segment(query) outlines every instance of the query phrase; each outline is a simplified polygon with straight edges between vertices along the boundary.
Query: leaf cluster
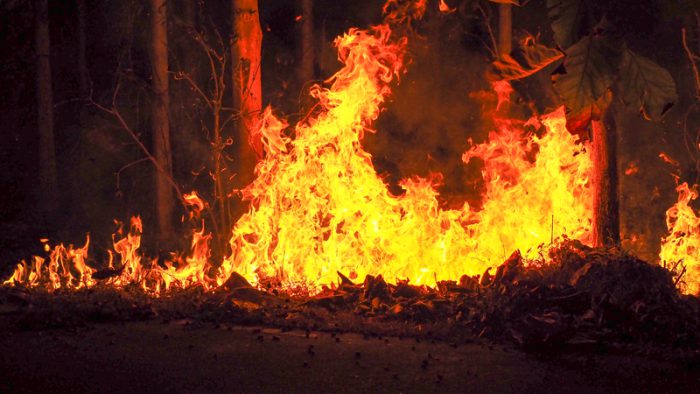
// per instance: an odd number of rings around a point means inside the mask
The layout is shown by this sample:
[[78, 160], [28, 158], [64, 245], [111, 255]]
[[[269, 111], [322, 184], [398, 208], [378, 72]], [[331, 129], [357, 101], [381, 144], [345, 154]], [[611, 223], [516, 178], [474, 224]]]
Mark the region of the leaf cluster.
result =
[[640, 55], [631, 50], [623, 38], [619, 35], [606, 9], [584, 0], [547, 0], [547, 6], [555, 42], [566, 54], [560, 73], [553, 77], [554, 86], [568, 108], [571, 122], [569, 126], [575, 129], [593, 119], [598, 119], [614, 97], [627, 106], [639, 111], [646, 119], [659, 120], [677, 100], [677, 95], [675, 83], [669, 72], [649, 58]]
[[[550, 66], [558, 66], [553, 77], [554, 88], [568, 109], [569, 130], [578, 131], [592, 120], [598, 120], [614, 99], [640, 112], [646, 119], [659, 120], [678, 99], [675, 83], [669, 72], [652, 60], [633, 51], [624, 39], [620, 26], [629, 15], [619, 15], [622, 8], [609, 2], [595, 2], [588, 0], [547, 0], [546, 4], [556, 49], [538, 43], [530, 36], [517, 45], [509, 55], [501, 56], [493, 62], [488, 77], [492, 80], [519, 80], [530, 76]], [[522, 5], [517, 1], [504, 1], [511, 4]]]

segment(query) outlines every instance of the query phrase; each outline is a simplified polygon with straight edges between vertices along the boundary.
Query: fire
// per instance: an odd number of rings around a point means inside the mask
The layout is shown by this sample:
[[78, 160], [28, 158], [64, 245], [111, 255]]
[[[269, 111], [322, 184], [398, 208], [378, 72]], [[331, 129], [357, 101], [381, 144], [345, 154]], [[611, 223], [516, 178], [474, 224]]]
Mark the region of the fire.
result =
[[[4, 284], [20, 284], [30, 287], [41, 287], [49, 289], [76, 289], [91, 287], [97, 284], [97, 280], [104, 279], [107, 285], [119, 288], [134, 284], [147, 292], [155, 294], [170, 288], [185, 288], [194, 284], [200, 284], [206, 289], [212, 289], [216, 284], [215, 280], [206, 276], [210, 268], [209, 255], [209, 243], [211, 235], [205, 233], [204, 227], [193, 234], [191, 254], [184, 258], [177, 257], [172, 260], [164, 261], [164, 268], [155, 260], [144, 262], [145, 258], [139, 250], [141, 245], [142, 223], [140, 217], [132, 217], [128, 232], [124, 235], [121, 227], [113, 237], [113, 249], [108, 251], [110, 258], [105, 270], [99, 271], [88, 266], [86, 262], [88, 256], [89, 236], [83, 248], [76, 248], [71, 245], [67, 247], [61, 244], [49, 249], [49, 260], [35, 256], [30, 264], [23, 261], [17, 265], [12, 275]], [[193, 192], [184, 199], [193, 205], [193, 210], [198, 213], [197, 209], [204, 206], [202, 200]]]
[[685, 270], [683, 277], [685, 284], [685, 292], [692, 294], [700, 294], [700, 215], [690, 206], [690, 202], [698, 198], [697, 186], [691, 187], [686, 183], [682, 183], [677, 187], [678, 197], [677, 203], [666, 211], [666, 220], [669, 233], [662, 241], [660, 258], [663, 263], [675, 271]]
[[[7, 283], [58, 289], [92, 287], [99, 281], [114, 287], [135, 285], [150, 293], [198, 285], [210, 290], [223, 284], [234, 271], [256, 285], [287, 289], [305, 288], [312, 293], [335, 281], [340, 271], [352, 279], [381, 274], [389, 280], [407, 279], [414, 284], [433, 284], [436, 279], [456, 279], [465, 274], [474, 275], [499, 264], [516, 249], [526, 257], [536, 257], [539, 247], [565, 235], [587, 242], [590, 232], [591, 197], [588, 183], [591, 161], [585, 147], [566, 131], [564, 109], [525, 123], [501, 119], [487, 141], [464, 152], [463, 161], [482, 160], [482, 174], [486, 184], [483, 206], [477, 209], [466, 204], [460, 209], [441, 209], [436, 188], [442, 177], [438, 174], [428, 178], [413, 177], [402, 181], [403, 195], [393, 195], [373, 167], [370, 154], [362, 148], [362, 140], [380, 114], [384, 102], [391, 93], [391, 85], [403, 72], [407, 38], [395, 38], [388, 24], [366, 30], [353, 29], [335, 41], [343, 67], [328, 81], [330, 88], [315, 86], [311, 93], [318, 103], [316, 111], [292, 129], [268, 108], [263, 114], [260, 129], [266, 155], [256, 166], [256, 179], [242, 191], [251, 208], [234, 226], [230, 243], [232, 252], [218, 265], [209, 260], [209, 236], [202, 225], [193, 235], [191, 250], [187, 257], [175, 256], [165, 263], [148, 259], [140, 253], [142, 223], [139, 217], [132, 218], [128, 231], [115, 234], [108, 268], [100, 272], [86, 265], [89, 241], [81, 248], [55, 246], [46, 262], [37, 256], [31, 264], [21, 262]], [[191, 219], [198, 220], [206, 205], [195, 193], [183, 197], [192, 207]], [[412, 3], [411, 17], [419, 17], [425, 9], [425, 2]], [[391, 0], [388, 5], [399, 8], [400, 4]], [[394, 22], [405, 20], [397, 17], [387, 19]]]
[[61, 244], [49, 249], [49, 256], [48, 260], [38, 256], [34, 256], [31, 263], [23, 261], [18, 264], [13, 274], [4, 284], [21, 283], [31, 287], [40, 286], [52, 289], [66, 288], [71, 289], [78, 289], [96, 284], [91, 275], [96, 271], [86, 264], [87, 254], [90, 240], [88, 236], [83, 247], [76, 248], [71, 245], [67, 247]]
[[453, 279], [465, 274], [478, 274], [504, 260], [514, 250], [519, 249], [533, 258], [537, 247], [565, 234], [586, 241], [590, 231], [588, 175], [591, 165], [590, 157], [566, 130], [563, 108], [543, 118], [546, 133], [539, 137], [525, 132], [525, 124], [505, 121], [486, 143], [475, 146], [463, 156], [464, 161], [479, 159], [484, 161], [483, 175], [487, 185], [483, 210], [475, 210], [467, 205], [457, 210], [444, 210], [439, 207], [435, 188], [440, 178], [423, 179], [416, 177], [401, 181], [404, 195], [392, 195], [373, 167], [370, 156], [361, 145], [362, 137], [379, 114], [384, 101], [390, 93], [389, 85], [402, 71], [405, 39], [392, 40], [391, 31], [384, 25], [368, 31], [353, 30], [336, 41], [343, 68], [330, 79], [331, 89], [315, 88], [313, 93], [322, 108], [317, 115], [294, 127], [295, 139], [288, 136], [287, 124], [273, 115], [270, 109], [265, 111], [262, 128], [267, 156], [256, 168], [256, 180], [242, 191], [252, 207], [235, 225], [231, 242], [232, 253], [221, 266], [225, 275], [236, 271], [257, 285], [289, 288], [306, 287], [312, 291], [335, 280], [339, 271], [353, 278], [381, 274], [390, 279], [407, 279], [416, 284], [434, 283], [435, 279]]
[[447, 14], [452, 13], [457, 10], [455, 9], [457, 8], [452, 8], [447, 4], [446, 4], [444, 0], [440, 0], [439, 7], [439, 11]]

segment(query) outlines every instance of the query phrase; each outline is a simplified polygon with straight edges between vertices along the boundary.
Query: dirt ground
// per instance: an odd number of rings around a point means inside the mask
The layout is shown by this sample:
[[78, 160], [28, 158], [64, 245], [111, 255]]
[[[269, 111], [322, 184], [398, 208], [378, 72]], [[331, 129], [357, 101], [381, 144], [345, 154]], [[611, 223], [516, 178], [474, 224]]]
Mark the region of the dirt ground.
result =
[[10, 330], [13, 317], [10, 313], [0, 316], [0, 393], [30, 392], [93, 392], [110, 393], [199, 392], [203, 393], [234, 392], [252, 393], [263, 392], [289, 393], [294, 392], [422, 392], [525, 393], [550, 392], [583, 393], [610, 392], [696, 392], [700, 378], [700, 368], [622, 355], [571, 355], [546, 359], [505, 347], [484, 343], [452, 344], [396, 338], [366, 337], [360, 334], [334, 334], [325, 332], [281, 331], [277, 329], [253, 327], [217, 326], [184, 320], [167, 322], [155, 321], [99, 324], [80, 328], [28, 331]]

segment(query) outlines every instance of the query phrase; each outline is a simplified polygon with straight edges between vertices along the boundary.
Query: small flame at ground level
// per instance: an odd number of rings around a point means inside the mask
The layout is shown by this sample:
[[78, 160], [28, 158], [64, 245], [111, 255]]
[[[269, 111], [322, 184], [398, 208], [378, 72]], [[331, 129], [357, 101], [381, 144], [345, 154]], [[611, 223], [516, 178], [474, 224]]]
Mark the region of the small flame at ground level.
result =
[[[380, 114], [381, 106], [391, 92], [389, 85], [402, 71], [406, 39], [394, 39], [387, 24], [365, 31], [354, 29], [336, 40], [339, 56], [344, 65], [329, 81], [332, 85], [327, 89], [317, 86], [311, 91], [321, 108], [294, 128], [294, 137], [289, 136], [288, 125], [266, 109], [260, 130], [267, 156], [256, 167], [256, 180], [242, 191], [252, 207], [232, 228], [231, 254], [219, 264], [210, 261], [209, 238], [203, 227], [194, 233], [190, 254], [160, 263], [144, 258], [139, 251], [143, 223], [134, 217], [126, 234], [115, 235], [108, 268], [100, 272], [86, 265], [89, 240], [82, 248], [56, 246], [51, 250], [48, 262], [36, 256], [31, 263], [21, 262], [5, 284], [21, 284], [52, 289], [90, 287], [102, 282], [118, 288], [133, 284], [155, 294], [167, 289], [200, 285], [209, 290], [221, 285], [236, 271], [254, 284], [284, 289], [305, 288], [312, 293], [335, 281], [340, 271], [352, 279], [381, 274], [390, 280], [408, 279], [415, 284], [432, 284], [437, 279], [456, 279], [465, 274], [474, 275], [499, 264], [514, 250], [520, 250], [526, 258], [538, 257], [538, 247], [562, 236], [589, 241], [592, 194], [587, 183], [592, 164], [585, 147], [566, 131], [564, 109], [527, 122], [501, 120], [487, 142], [473, 146], [463, 156], [463, 161], [482, 160], [482, 174], [486, 185], [482, 209], [474, 209], [466, 204], [460, 209], [440, 209], [435, 188], [441, 180], [439, 173], [427, 179], [416, 177], [402, 180], [403, 195], [392, 195], [372, 165], [371, 156], [361, 146], [363, 135]], [[680, 234], [690, 222], [697, 236], [698, 219], [680, 208], [673, 224]], [[663, 259], [674, 253], [693, 254], [697, 244], [675, 241], [670, 237], [664, 241], [676, 248], [662, 255]], [[206, 204], [194, 193], [184, 197], [197, 218]]]
[[686, 183], [682, 183], [677, 187], [678, 197], [677, 203], [666, 211], [666, 220], [669, 233], [662, 241], [660, 256], [662, 263], [676, 273], [681, 275], [684, 287], [684, 292], [692, 294], [700, 294], [700, 212], [696, 212], [690, 205], [690, 202], [698, 198], [697, 186], [691, 187]]

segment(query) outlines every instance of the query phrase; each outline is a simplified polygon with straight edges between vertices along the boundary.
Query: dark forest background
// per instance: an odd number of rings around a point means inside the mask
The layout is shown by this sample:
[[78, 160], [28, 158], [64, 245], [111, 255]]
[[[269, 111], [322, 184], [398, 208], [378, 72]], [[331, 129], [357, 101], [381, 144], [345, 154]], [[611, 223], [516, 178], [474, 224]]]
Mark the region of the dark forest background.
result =
[[[107, 245], [115, 228], [112, 219], [125, 220], [138, 213], [144, 220], [146, 250], [153, 255], [159, 253], [149, 242], [154, 220], [153, 168], [121, 125], [90, 101], [109, 106], [119, 85], [115, 102], [132, 129], [149, 145], [150, 66], [147, 52], [149, 9], [145, 1], [86, 1], [85, 35], [89, 98], [80, 89], [78, 8], [75, 0], [49, 1], [50, 49], [57, 176], [59, 184], [59, 214], [49, 221], [37, 211], [39, 163], [35, 87], [34, 2], [26, 0], [0, 0], [0, 238], [0, 264], [4, 269], [38, 250], [40, 237], [80, 244], [88, 231], [96, 245]], [[460, 162], [469, 140], [482, 141], [493, 124], [486, 115], [494, 105], [485, 74], [490, 61], [488, 28], [496, 28], [495, 5], [488, 2], [446, 1], [457, 11], [441, 15], [434, 0], [410, 45], [412, 62], [376, 126], [377, 132], [364, 140], [377, 168], [396, 191], [399, 178], [439, 171], [446, 176], [441, 196], [444, 207], [458, 206], [465, 200], [478, 207], [480, 180], [478, 168]], [[644, 121], [634, 110], [618, 113], [620, 187], [623, 246], [652, 261], [665, 231], [664, 212], [676, 201], [674, 173], [693, 184], [698, 178], [700, 117], [691, 64], [681, 39], [681, 29], [687, 29], [689, 51], [700, 54], [700, 17], [691, 3], [652, 0], [612, 2], [623, 19], [615, 21], [631, 46], [670, 71], [679, 89], [679, 101], [661, 122]], [[380, 22], [382, 0], [318, 0], [313, 2], [313, 80], [299, 79], [300, 2], [293, 0], [261, 0], [259, 4], [263, 40], [262, 51], [263, 102], [294, 123], [310, 108], [306, 93], [312, 82], [320, 83], [339, 67], [332, 45], [333, 38], [353, 26], [364, 27]], [[217, 33], [225, 37], [231, 29], [230, 1], [170, 0], [168, 23], [173, 176], [183, 191], [198, 190], [204, 198], [211, 198], [211, 147], [205, 129], [211, 121], [204, 104], [176, 74], [185, 70], [206, 87], [210, 77], [203, 52], [187, 31], [192, 22], [214, 46]], [[518, 100], [514, 113], [521, 117], [554, 109], [559, 104], [552, 99], [548, 72], [515, 84]], [[535, 0], [513, 10], [513, 34], [515, 41], [532, 34], [542, 42], [553, 42], [544, 1]], [[678, 162], [671, 166], [658, 156], [662, 151]], [[182, 245], [186, 245], [186, 225], [179, 230]], [[178, 216], [186, 213], [178, 207]], [[246, 208], [240, 203], [238, 213]]]

